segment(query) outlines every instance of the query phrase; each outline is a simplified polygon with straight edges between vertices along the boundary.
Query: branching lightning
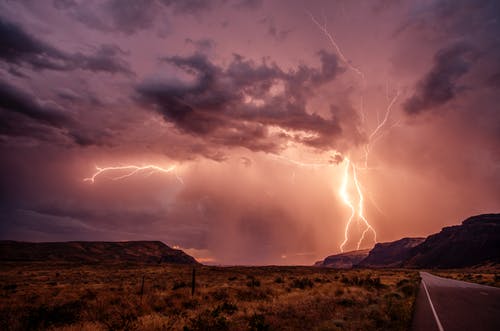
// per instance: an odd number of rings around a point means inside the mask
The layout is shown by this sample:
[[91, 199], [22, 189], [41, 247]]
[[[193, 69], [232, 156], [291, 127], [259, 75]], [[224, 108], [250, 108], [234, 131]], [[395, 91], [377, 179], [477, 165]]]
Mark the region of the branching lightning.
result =
[[360, 219], [364, 222], [366, 227], [361, 236], [357, 244], [357, 249], [359, 250], [362, 242], [367, 232], [370, 231], [373, 233], [374, 238], [373, 239], [375, 243], [376, 241], [376, 232], [365, 217], [364, 214], [364, 199], [359, 182], [357, 177], [355, 165], [353, 163], [352, 169], [353, 173], [353, 177], [355, 185], [358, 195], [359, 199], [358, 200], [358, 205], [357, 214], [359, 218]]
[[312, 14], [313, 13], [308, 12], [308, 14], [312, 20], [318, 28], [326, 37], [334, 48], [342, 61], [348, 66], [348, 68], [355, 72], [355, 73], [361, 77], [363, 84], [365, 81], [365, 76], [363, 72], [357, 67], [353, 65], [350, 61], [348, 61], [344, 54], [332, 35], [327, 28], [326, 20], [322, 25]]
[[[375, 243], [377, 239], [377, 233], [365, 214], [363, 187], [357, 172], [361, 169], [368, 169], [368, 158], [373, 146], [384, 134], [389, 129], [396, 124], [390, 124], [389, 119], [400, 94], [399, 88], [391, 99], [387, 96], [388, 104], [381, 120], [377, 113], [377, 123], [373, 130], [367, 135], [367, 140], [363, 147], [364, 156], [359, 163], [365, 167], [357, 167], [355, 162], [347, 156], [334, 152], [339, 159], [314, 162], [309, 163], [293, 160], [281, 155], [273, 155], [278, 159], [286, 161], [301, 167], [330, 167], [342, 163], [344, 167], [341, 183], [338, 189], [338, 194], [342, 202], [350, 212], [344, 227], [344, 239], [339, 248], [343, 253], [345, 246], [352, 240], [350, 232], [352, 227], [352, 223], [356, 220], [364, 226], [363, 230], [356, 244], [358, 250], [370, 232]], [[166, 167], [151, 164], [142, 166], [133, 165], [102, 167], [96, 167], [96, 172], [84, 180], [95, 184], [96, 179], [106, 173], [119, 173], [114, 177], [107, 177], [113, 180], [121, 180], [142, 173], [146, 176], [156, 173], [173, 173], [182, 184], [182, 178], [177, 174], [175, 165]], [[359, 113], [362, 124], [366, 124], [367, 120], [364, 110], [364, 89], [366, 85], [366, 77], [362, 70], [356, 66], [347, 58], [331, 32], [327, 28], [326, 20], [321, 24], [312, 14], [308, 12], [309, 17], [315, 25], [326, 38], [341, 60], [361, 81], [361, 99]]]
[[364, 167], [368, 169], [368, 160], [369, 154], [374, 143], [380, 139], [383, 135], [381, 130], [388, 125], [387, 123], [393, 107], [397, 100], [400, 95], [400, 91], [401, 90], [397, 89], [396, 93], [388, 105], [386, 109], [384, 117], [381, 122], [379, 119], [377, 126], [373, 130], [368, 137], [367, 143], [364, 146]]
[[[358, 251], [368, 232], [372, 232], [374, 242], [376, 242], [377, 233], [366, 217], [364, 211], [364, 198], [361, 184], [357, 175], [357, 169], [361, 169], [356, 166], [348, 157], [344, 157], [345, 166], [342, 180], [339, 188], [338, 193], [342, 201], [351, 211], [350, 215], [345, 225], [344, 234], [344, 241], [340, 244], [340, 249], [343, 253], [345, 246], [350, 239], [349, 232], [352, 222], [356, 218], [363, 223], [365, 227], [357, 243]], [[359, 67], [355, 66], [347, 58], [331, 32], [327, 29], [326, 18], [322, 24], [309, 12], [307, 13], [312, 21], [326, 38], [344, 64], [361, 79], [361, 90], [360, 117], [363, 124], [366, 122], [366, 116], [364, 112], [364, 100], [363, 91], [366, 84], [366, 77]], [[364, 155], [363, 169], [368, 169], [368, 160], [370, 152], [373, 146], [383, 135], [385, 130], [389, 125], [388, 123], [391, 112], [400, 94], [399, 88], [386, 107], [383, 118], [380, 120], [377, 112], [377, 124], [368, 136], [367, 141], [363, 147]], [[348, 189], [350, 180], [353, 183], [357, 194], [357, 202], [356, 207], [351, 197]], [[387, 92], [387, 98], [389, 102], [389, 96]], [[390, 128], [396, 124], [390, 124]]]
[[339, 194], [344, 204], [351, 209], [351, 214], [347, 221], [344, 232], [344, 241], [340, 244], [340, 249], [343, 253], [345, 246], [349, 239], [349, 229], [353, 219], [356, 213], [355, 209], [351, 201], [347, 190], [349, 181], [349, 170], [351, 166], [351, 161], [346, 157], [344, 161], [345, 165], [344, 172], [342, 180], [339, 191]]
[[[344, 160], [345, 166], [343, 175], [339, 190], [339, 194], [344, 204], [350, 208], [351, 213], [346, 223], [344, 231], [344, 241], [341, 243], [340, 248], [342, 252], [349, 239], [349, 230], [355, 217], [364, 222], [365, 228], [357, 244], [357, 249], [359, 250], [367, 232], [370, 231], [373, 233], [373, 239], [376, 243], [376, 233], [375, 231], [364, 215], [364, 198], [358, 178], [355, 165], [347, 156]], [[352, 179], [358, 196], [357, 209], [351, 200], [348, 190], [350, 176]], [[351, 170], [352, 175], [349, 174]]]
[[122, 175], [110, 178], [113, 180], [119, 180], [127, 178], [139, 173], [149, 171], [145, 174], [148, 176], [154, 173], [160, 172], [161, 173], [169, 173], [174, 172], [178, 180], [183, 183], [182, 179], [174, 171], [176, 168], [175, 164], [167, 168], [166, 168], [155, 165], [135, 166], [137, 165], [128, 165], [124, 166], [100, 167], [96, 166], [96, 172], [90, 177], [82, 179], [85, 181], [89, 181], [94, 183], [97, 177], [107, 172], [126, 171], [126, 173]]
[[[374, 229], [367, 219], [364, 214], [364, 197], [361, 185], [359, 182], [357, 174], [357, 166], [347, 157], [343, 157], [344, 168], [341, 182], [338, 193], [343, 203], [349, 208], [351, 212], [344, 229], [344, 241], [340, 244], [340, 249], [343, 253], [345, 245], [349, 242], [349, 234], [351, 226], [354, 220], [362, 221], [365, 227], [360, 238], [357, 243], [357, 249], [360, 249], [361, 245], [365, 238], [368, 232], [372, 232], [374, 242], [376, 242], [376, 233]], [[310, 163], [299, 161], [280, 155], [273, 155], [278, 159], [285, 161], [297, 166], [302, 167], [318, 168], [321, 167], [330, 167], [334, 165], [330, 162], [316, 162]], [[349, 191], [350, 186], [356, 191], [357, 199], [356, 205], [354, 204]]]

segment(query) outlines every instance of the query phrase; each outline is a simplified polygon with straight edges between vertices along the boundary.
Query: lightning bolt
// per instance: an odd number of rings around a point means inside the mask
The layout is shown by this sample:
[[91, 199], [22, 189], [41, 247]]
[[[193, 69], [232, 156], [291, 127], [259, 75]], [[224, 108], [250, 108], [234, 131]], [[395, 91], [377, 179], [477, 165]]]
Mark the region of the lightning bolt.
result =
[[[346, 205], [351, 211], [350, 215], [345, 225], [344, 234], [344, 240], [339, 247], [342, 253], [349, 240], [350, 234], [349, 234], [351, 226], [354, 220], [362, 221], [365, 227], [360, 238], [357, 243], [357, 249], [359, 250], [368, 232], [372, 232], [374, 242], [376, 242], [376, 232], [365, 216], [364, 213], [364, 196], [361, 185], [358, 179], [356, 165], [349, 158], [344, 156], [342, 162], [344, 166], [343, 174], [338, 193], [344, 205]], [[277, 159], [285, 161], [299, 167], [308, 167], [312, 168], [325, 167], [332, 167], [334, 164], [326, 162], [318, 162], [308, 163], [296, 160], [280, 155], [272, 155]], [[357, 196], [356, 207], [349, 193], [349, 186], [354, 186]], [[340, 155], [341, 154], [335, 151], [335, 155]]]
[[[375, 243], [377, 235], [375, 230], [368, 220], [364, 213], [364, 197], [362, 187], [357, 175], [358, 166], [347, 157], [344, 159], [345, 167], [338, 193], [343, 203], [351, 210], [351, 214], [347, 220], [344, 231], [344, 241], [340, 244], [340, 249], [343, 253], [345, 246], [349, 240], [349, 231], [353, 220], [357, 217], [358, 221], [362, 221], [365, 227], [357, 243], [357, 249], [359, 250], [368, 232], [372, 232]], [[353, 72], [361, 79], [361, 90], [360, 115], [361, 121], [364, 125], [366, 121], [366, 116], [364, 112], [364, 90], [366, 83], [366, 78], [364, 73], [347, 58], [332, 34], [327, 27], [326, 18], [322, 24], [309, 12], [307, 12], [311, 20], [326, 38], [338, 55], [339, 59]], [[364, 169], [368, 169], [368, 160], [370, 152], [373, 146], [384, 134], [385, 130], [389, 124], [389, 120], [392, 110], [400, 95], [399, 89], [397, 89], [395, 94], [387, 105], [383, 118], [380, 119], [377, 112], [377, 123], [374, 129], [368, 134], [367, 141], [363, 146], [364, 158]], [[357, 195], [357, 204], [356, 208], [348, 190], [350, 178], [355, 187]], [[388, 90], [388, 83], [386, 89], [388, 102], [389, 101]], [[390, 126], [391, 129], [397, 123]]]
[[368, 137], [368, 142], [364, 146], [364, 167], [368, 169], [368, 160], [369, 154], [374, 143], [380, 139], [383, 135], [381, 130], [386, 126], [393, 107], [397, 100], [400, 95], [400, 91], [401, 90], [397, 89], [396, 93], [391, 100], [386, 108], [385, 114], [383, 119], [378, 121], [377, 125]]
[[[357, 243], [357, 248], [359, 250], [369, 231], [373, 234], [373, 241], [376, 242], [377, 238], [377, 233], [366, 217], [365, 212], [363, 186], [358, 178], [357, 172], [360, 168], [348, 157], [343, 156], [336, 152], [340, 157], [344, 166], [342, 178], [340, 185], [338, 189], [338, 193], [343, 203], [350, 211], [350, 215], [345, 223], [344, 234], [344, 241], [339, 245], [342, 253], [350, 238], [350, 231], [353, 221], [357, 219], [363, 223], [364, 229]], [[127, 178], [142, 172], [150, 171], [145, 175], [150, 175], [157, 172], [166, 173], [174, 173], [179, 182], [183, 183], [182, 178], [175, 172], [176, 166], [174, 165], [166, 168], [155, 165], [135, 166], [137, 165], [125, 165], [127, 166], [105, 167], [96, 167], [96, 172], [90, 177], [83, 179], [87, 181], [94, 183], [97, 177], [107, 172], [125, 172], [125, 174], [110, 178], [113, 180], [119, 180]], [[362, 123], [365, 124], [366, 118], [364, 111], [364, 98], [363, 93], [366, 83], [366, 78], [364, 73], [347, 58], [331, 32], [327, 28], [326, 19], [322, 25], [309, 11], [309, 17], [326, 38], [337, 54], [339, 58], [346, 66], [350, 70], [361, 79], [361, 90], [360, 115]], [[372, 147], [383, 135], [385, 129], [390, 125], [389, 120], [392, 110], [400, 95], [399, 88], [388, 104], [385, 110], [384, 116], [381, 120], [377, 115], [377, 124], [367, 138], [367, 143], [363, 146], [364, 152], [364, 169], [368, 169], [368, 158]], [[324, 161], [322, 160], [309, 163], [293, 160], [281, 155], [273, 155], [278, 159], [284, 160], [300, 167], [311, 167], [315, 168], [334, 165], [339, 162]], [[352, 197], [349, 190], [356, 192], [356, 198]]]
[[[349, 230], [353, 221], [356, 217], [364, 222], [365, 228], [357, 244], [357, 249], [359, 250], [367, 232], [370, 231], [373, 233], [373, 239], [376, 243], [376, 232], [368, 221], [364, 214], [364, 196], [357, 175], [356, 165], [346, 157], [344, 160], [345, 165], [342, 179], [338, 193], [341, 198], [343, 203], [352, 211], [346, 223], [344, 231], [344, 240], [340, 246], [341, 253], [349, 240]], [[348, 192], [349, 180], [351, 176], [358, 196], [356, 209]], [[349, 174], [351, 169], [352, 175]]]
[[[94, 183], [97, 177], [107, 172], [120, 171], [127, 171], [125, 174], [110, 178], [113, 180], [119, 180], [127, 178], [132, 176], [141, 172], [149, 171], [148, 175], [159, 172], [162, 173], [172, 173], [176, 168], [175, 164], [167, 168], [166, 168], [155, 165], [147, 165], [143, 166], [131, 165], [124, 166], [100, 167], [96, 166], [96, 172], [90, 177], [82, 179], [85, 181], [88, 181]], [[182, 179], [174, 172], [178, 180], [183, 183]]]
[[365, 223], [366, 227], [361, 236], [357, 244], [357, 249], [359, 250], [362, 242], [367, 232], [370, 230], [372, 231], [374, 237], [373, 239], [375, 243], [376, 241], [376, 233], [375, 231], [368, 221], [364, 215], [364, 199], [362, 191], [357, 177], [356, 168], [354, 164], [353, 163], [352, 167], [354, 183], [358, 194], [358, 205], [357, 214], [360, 220], [361, 219]]
[[351, 166], [351, 161], [347, 158], [345, 158], [345, 164], [344, 172], [341, 184], [339, 190], [339, 194], [344, 204], [351, 209], [351, 214], [346, 224], [344, 232], [344, 241], [341, 243], [340, 248], [341, 252], [343, 252], [345, 246], [349, 239], [349, 229], [356, 212], [354, 206], [351, 201], [347, 190], [349, 181], [349, 170]]
[[310, 12], [307, 12], [309, 16], [314, 23], [318, 28], [325, 36], [336, 51], [340, 58], [347, 66], [351, 70], [361, 77], [362, 81], [365, 82], [365, 76], [363, 72], [357, 67], [352, 64], [346, 57], [331, 33], [327, 28], [326, 20], [322, 25]]

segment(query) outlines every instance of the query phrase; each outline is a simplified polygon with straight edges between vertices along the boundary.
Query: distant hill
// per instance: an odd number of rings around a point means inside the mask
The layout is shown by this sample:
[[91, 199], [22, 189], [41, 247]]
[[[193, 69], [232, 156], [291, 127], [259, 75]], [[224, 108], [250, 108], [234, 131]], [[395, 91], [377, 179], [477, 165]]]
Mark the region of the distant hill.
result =
[[196, 260], [182, 251], [183, 250], [173, 249], [159, 241], [139, 241], [117, 242], [88, 242], [84, 241], [64, 242], [52, 242], [40, 243], [9, 241], [0, 241], [0, 261], [53, 261], [76, 262], [90, 263], [105, 262], [129, 262], [152, 263], [191, 264], [199, 264]]
[[369, 253], [367, 257], [360, 262], [357, 266], [364, 267], [374, 268], [387, 267], [401, 267], [406, 260], [411, 256], [411, 252], [414, 247], [424, 242], [425, 238], [404, 238], [396, 241], [384, 243], [377, 243]]
[[315, 262], [315, 266], [322, 267], [327, 267], [341, 269], [349, 269], [355, 266], [368, 256], [370, 249], [360, 250], [347, 252], [329, 256], [322, 261]]
[[500, 266], [500, 214], [484, 214], [468, 218], [460, 225], [445, 227], [438, 233], [431, 235], [426, 238], [404, 238], [396, 241], [385, 243], [378, 243], [363, 257], [364, 251], [357, 251], [329, 256], [323, 261], [317, 262], [314, 266], [341, 268], [359, 267], [374, 268], [392, 268], [396, 267], [411, 268], [458, 268], [482, 266]]
[[485, 214], [468, 218], [460, 225], [443, 228], [439, 233], [431, 235], [423, 242], [412, 249], [411, 255], [403, 266], [409, 267], [422, 268], [459, 268], [490, 264], [496, 265], [500, 265], [500, 214]]

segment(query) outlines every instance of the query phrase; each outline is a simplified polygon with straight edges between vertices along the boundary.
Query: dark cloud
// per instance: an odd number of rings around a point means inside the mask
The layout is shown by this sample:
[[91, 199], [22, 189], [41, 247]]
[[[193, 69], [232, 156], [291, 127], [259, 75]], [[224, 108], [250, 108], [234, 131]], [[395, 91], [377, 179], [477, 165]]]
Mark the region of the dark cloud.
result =
[[284, 41], [289, 35], [292, 31], [292, 29], [279, 29], [276, 25], [274, 18], [270, 17], [271, 18], [265, 18], [259, 21], [260, 23], [267, 24], [268, 33], [271, 37], [277, 41]]
[[236, 1], [233, 6], [239, 9], [258, 9], [262, 7], [263, 1], [264, 0], [236, 0]]
[[[163, 20], [167, 18], [162, 12], [165, 8], [170, 8], [174, 14], [189, 15], [199, 16], [201, 14], [212, 10], [225, 4], [227, 0], [145, 0], [141, 1], [127, 0], [108, 0], [97, 5], [87, 2], [79, 2], [71, 0], [54, 0], [53, 4], [56, 9], [67, 11], [72, 16], [85, 25], [90, 28], [106, 32], [118, 32], [130, 35], [143, 30], [147, 30], [153, 27], [157, 18], [161, 15]], [[262, 0], [236, 0], [231, 2], [233, 7], [239, 9], [257, 9], [261, 7], [263, 2]]]
[[104, 106], [103, 101], [96, 95], [90, 92], [88, 88], [82, 87], [77, 90], [65, 87], [61, 87], [59, 88], [54, 88], [53, 91], [59, 102], [69, 107], [77, 104], [83, 106], [89, 106], [95, 108]]
[[139, 31], [148, 29], [152, 27], [159, 12], [160, 7], [155, 0], [145, 0], [140, 2], [132, 0], [110, 0], [95, 6], [89, 2], [83, 2], [79, 3], [71, 0], [55, 0], [53, 3], [55, 8], [61, 10], [66, 11], [73, 17], [81, 23], [90, 28], [105, 32], [119, 32], [130, 35]]
[[[476, 1], [458, 0], [439, 0], [416, 6], [409, 12], [409, 16], [396, 31], [396, 35], [404, 36], [405, 40], [411, 40], [413, 45], [416, 41], [436, 45], [448, 45], [436, 54], [433, 69], [420, 81], [422, 86], [413, 100], [409, 100], [407, 104], [407, 111], [412, 112], [413, 108], [417, 113], [421, 107], [426, 107], [424, 98], [419, 99], [418, 94], [426, 93], [439, 104], [451, 100], [456, 94], [456, 81], [460, 79], [465, 80], [464, 83], [477, 89], [481, 86], [495, 87], [494, 73], [500, 72], [500, 41], [497, 36], [500, 29], [500, 2], [493, 0], [480, 0]], [[429, 90], [424, 92], [426, 83], [431, 87], [434, 83], [438, 87], [435, 92]], [[450, 40], [455, 41], [450, 47]], [[491, 79], [484, 79], [491, 76]]]
[[110, 44], [104, 44], [99, 46], [93, 54], [89, 55], [78, 53], [72, 56], [72, 61], [75, 67], [95, 72], [121, 73], [129, 75], [134, 75], [126, 61], [121, 58], [122, 55], [126, 55], [127, 53], [117, 46]]
[[500, 3], [495, 0], [480, 0], [476, 1], [462, 0], [440, 0], [414, 6], [409, 14], [409, 19], [396, 30], [396, 34], [402, 33], [406, 31], [424, 34], [431, 40], [439, 40], [453, 38], [468, 38], [468, 42], [473, 42], [474, 40], [483, 42], [488, 38], [490, 42], [496, 40], [493, 38], [497, 33], [499, 24], [497, 19], [500, 14]]
[[111, 135], [105, 131], [95, 130], [88, 130], [84, 128], [80, 127], [78, 128], [74, 128], [70, 130], [66, 133], [68, 137], [72, 140], [73, 143], [81, 147], [96, 146], [111, 146]]
[[[199, 53], [188, 57], [174, 56], [164, 60], [195, 78], [195, 84], [164, 82], [145, 82], [136, 88], [143, 103], [151, 105], [168, 121], [173, 123], [182, 131], [191, 135], [203, 137], [216, 145], [241, 146], [254, 150], [274, 151], [280, 148], [280, 138], [286, 140], [290, 139], [316, 148], [327, 148], [333, 145], [340, 134], [339, 119], [335, 117], [325, 118], [317, 114], [311, 114], [306, 111], [306, 104], [314, 88], [333, 80], [342, 69], [338, 65], [336, 56], [326, 52], [320, 52], [321, 67], [317, 69], [302, 65], [296, 70], [285, 72], [274, 64], [261, 63], [257, 64], [236, 54], [231, 63], [225, 68], [215, 65], [204, 55]], [[272, 130], [277, 128], [288, 130], [273, 134]]]
[[[440, 109], [454, 109], [424, 121], [408, 121], [400, 118], [403, 102], [398, 98], [378, 139], [371, 144], [368, 168], [359, 171], [359, 179], [366, 196], [366, 215], [384, 242], [408, 235], [426, 235], [464, 216], [497, 208], [499, 194], [500, 122], [498, 109], [500, 78], [499, 0], [436, 0], [424, 2], [394, 0], [309, 2], [306, 9], [303, 1], [215, 0], [211, 1], [175, 0], [64, 0], [46, 1], [0, 1], [0, 71], [2, 76], [0, 87], [0, 237], [24, 240], [104, 240], [153, 239], [205, 250], [220, 263], [313, 263], [313, 258], [291, 258], [316, 251], [319, 257], [334, 253], [344, 238], [344, 223], [349, 212], [331, 189], [341, 184], [343, 155], [362, 167], [366, 138], [380, 121], [395, 87], [416, 83], [407, 111], [420, 114]], [[127, 164], [177, 165], [176, 173], [140, 173], [122, 180], [112, 180], [116, 173], [103, 174], [94, 184], [81, 180], [93, 174], [95, 167]], [[328, 27], [345, 56], [347, 64], [324, 50], [311, 57], [313, 50], [332, 46], [303, 10], [314, 12]], [[350, 61], [362, 68], [367, 80], [363, 82], [351, 71], [341, 74]], [[156, 59], [165, 54], [178, 54], [161, 60]], [[251, 61], [266, 53], [271, 57]], [[396, 36], [390, 33], [403, 25]], [[305, 168], [299, 162], [312, 163]]]
[[[497, 109], [498, 99], [498, 74], [500, 70], [500, 40], [497, 35], [500, 30], [500, 2], [493, 0], [468, 1], [464, 0], [439, 0], [415, 7], [410, 13], [409, 17], [398, 31], [407, 40], [411, 40], [412, 45], [407, 46], [410, 50], [417, 43], [424, 46], [430, 44], [432, 48], [438, 47], [443, 48], [435, 55], [433, 67], [424, 77], [420, 78], [415, 93], [404, 105], [406, 112], [410, 114], [416, 114], [436, 109], [449, 102], [453, 102], [453, 111], [446, 114], [446, 128], [454, 131], [455, 137], [466, 137], [459, 145], [462, 150], [466, 144], [480, 144], [483, 152], [496, 160], [500, 146], [498, 136], [500, 122]], [[479, 165], [485, 161], [476, 161]]]
[[486, 79], [486, 84], [492, 87], [499, 89], [500, 87], [500, 72], [498, 72], [488, 77], [487, 81]]
[[77, 2], [74, 0], [54, 0], [53, 3], [53, 4], [56, 9], [61, 9], [59, 10], [71, 8], [77, 5]]
[[[0, 50], [0, 59], [12, 65], [20, 66], [24, 64], [28, 64], [35, 70], [42, 70], [46, 69], [63, 71], [79, 69], [97, 72], [120, 73], [129, 75], [133, 74], [127, 62], [120, 57], [126, 53], [117, 46], [107, 44], [101, 45], [91, 54], [76, 53], [72, 54], [64, 52], [32, 35], [28, 33], [21, 27], [0, 17], [0, 42], [3, 46]], [[17, 76], [20, 76], [17, 69], [10, 70]]]
[[202, 53], [205, 53], [214, 49], [216, 44], [214, 40], [206, 38], [197, 40], [194, 40], [190, 38], [186, 38], [185, 41], [186, 44], [193, 45], [196, 49], [198, 51]]
[[0, 108], [7, 111], [16, 112], [24, 115], [36, 121], [55, 127], [60, 128], [71, 122], [71, 119], [63, 111], [52, 106], [45, 106], [35, 101], [33, 97], [10, 85], [4, 82], [0, 81]]
[[81, 96], [79, 94], [72, 90], [67, 88], [60, 88], [55, 91], [57, 96], [61, 99], [64, 100], [70, 101], [71, 102], [75, 102], [81, 100]]
[[57, 69], [61, 70], [67, 68], [67, 56], [62, 52], [44, 42], [39, 40], [26, 32], [19, 26], [7, 21], [0, 16], [0, 43], [2, 46], [0, 49], [0, 58], [5, 61], [16, 64], [28, 63], [40, 69]]
[[186, 14], [197, 15], [205, 11], [211, 10], [215, 5], [219, 5], [221, 2], [214, 0], [215, 1], [209, 0], [158, 0], [163, 4], [171, 8], [172, 8], [173, 12], [179, 14]]
[[15, 145], [33, 144], [33, 142], [48, 142], [52, 144], [57, 143], [62, 144], [66, 139], [63, 133], [59, 130], [51, 126], [33, 120], [22, 115], [22, 114], [13, 112], [0, 108], [0, 145], [17, 146]]
[[474, 60], [474, 55], [471, 47], [462, 43], [458, 43], [445, 48], [441, 50], [435, 55], [433, 67], [418, 84], [415, 94], [406, 101], [404, 105], [405, 111], [410, 114], [416, 114], [425, 111], [429, 111], [446, 103], [454, 98], [459, 90], [458, 80], [468, 72]]
[[36, 101], [34, 97], [4, 82], [0, 81], [0, 133], [3, 137], [2, 142], [10, 143], [5, 137], [23, 137], [43, 141], [52, 142], [64, 140], [64, 135], [62, 131], [67, 125], [73, 125], [73, 120], [60, 109], [52, 106], [43, 105]]
[[[122, 33], [126, 35], [131, 35], [137, 32], [151, 30], [159, 19], [163, 21], [168, 20], [167, 9], [171, 9], [172, 13], [178, 15], [192, 15], [197, 17], [203, 13], [211, 11], [214, 8], [222, 5], [226, 2], [222, 0], [146, 0], [142, 1], [126, 0], [109, 0], [96, 4], [89, 2], [79, 2], [68, 0], [54, 0], [53, 4], [56, 9], [66, 12], [72, 17], [89, 28], [108, 33]], [[235, 3], [240, 8], [259, 8], [259, 1], [250, 0]]]
[[129, 0], [112, 0], [107, 3], [106, 6], [111, 15], [112, 26], [117, 30], [124, 32], [126, 34], [132, 34], [139, 30], [147, 29], [152, 27], [158, 11], [154, 4], [154, 0], [145, 0], [141, 1]]
[[27, 78], [30, 76], [28, 76], [21, 71], [16, 68], [12, 66], [10, 66], [8, 70], [9, 74], [13, 75], [14, 76], [21, 78]]
[[48, 102], [44, 104], [36, 100], [36, 97], [0, 80], [0, 134], [5, 136], [20, 137], [28, 137], [40, 141], [53, 142], [57, 142], [64, 145], [71, 143], [81, 146], [98, 145], [106, 144], [109, 135], [94, 129], [86, 129], [73, 117], [68, 110], [61, 107], [52, 102]]

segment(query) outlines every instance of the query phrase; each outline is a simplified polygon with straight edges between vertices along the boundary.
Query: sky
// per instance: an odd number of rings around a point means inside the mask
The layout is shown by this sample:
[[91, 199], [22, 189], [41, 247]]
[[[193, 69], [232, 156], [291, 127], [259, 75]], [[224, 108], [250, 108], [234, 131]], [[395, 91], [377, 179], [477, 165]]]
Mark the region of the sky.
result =
[[[207, 264], [310, 264], [336, 252], [372, 248], [375, 243], [431, 234], [475, 214], [500, 212], [500, 2], [483, 0], [361, 1], [182, 0], [21, 1], [0, 0], [0, 239], [35, 241], [104, 240], [160, 240], [170, 246], [180, 248]], [[100, 167], [151, 167], [143, 169], [108, 169], [96, 174]]]

